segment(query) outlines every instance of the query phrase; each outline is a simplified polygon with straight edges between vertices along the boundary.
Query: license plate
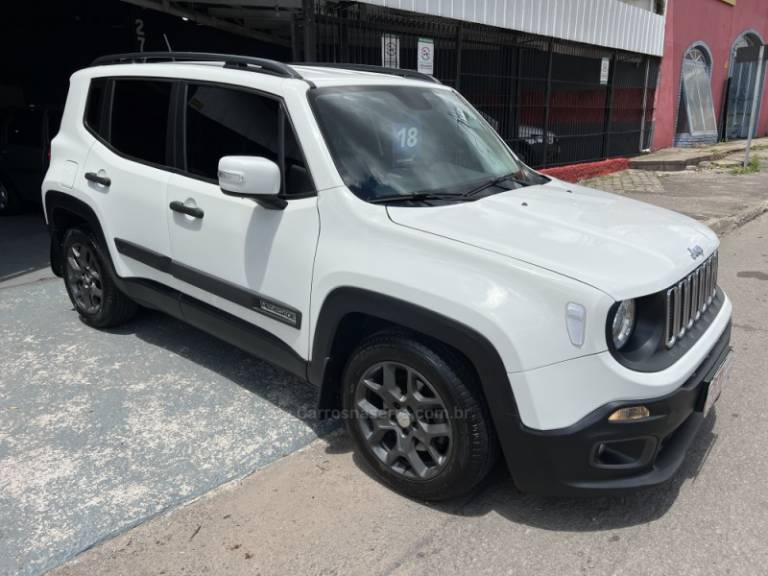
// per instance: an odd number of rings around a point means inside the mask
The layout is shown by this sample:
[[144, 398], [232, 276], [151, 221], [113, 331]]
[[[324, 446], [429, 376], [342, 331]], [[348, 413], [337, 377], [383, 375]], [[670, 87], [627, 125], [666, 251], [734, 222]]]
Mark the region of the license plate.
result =
[[730, 375], [733, 354], [729, 352], [725, 359], [715, 373], [708, 386], [706, 398], [703, 411], [705, 418], [712, 407], [720, 396], [723, 388], [726, 385]]

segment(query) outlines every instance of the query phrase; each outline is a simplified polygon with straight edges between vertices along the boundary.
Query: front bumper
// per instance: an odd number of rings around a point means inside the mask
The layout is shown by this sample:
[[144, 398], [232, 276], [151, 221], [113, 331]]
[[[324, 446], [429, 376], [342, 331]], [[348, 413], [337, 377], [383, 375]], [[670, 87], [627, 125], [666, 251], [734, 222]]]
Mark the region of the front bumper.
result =
[[[703, 406], [709, 381], [730, 351], [730, 320], [715, 345], [685, 383], [673, 392], [657, 398], [608, 403], [595, 410], [575, 424], [562, 429], [541, 431], [521, 425], [521, 433], [514, 451], [516, 460], [510, 463], [515, 483], [524, 492], [548, 495], [596, 495], [657, 485], [670, 479], [680, 467], [687, 451], [703, 421]], [[652, 416], [641, 421], [617, 423], [609, 422], [607, 418], [616, 409], [640, 404], [648, 406]]]

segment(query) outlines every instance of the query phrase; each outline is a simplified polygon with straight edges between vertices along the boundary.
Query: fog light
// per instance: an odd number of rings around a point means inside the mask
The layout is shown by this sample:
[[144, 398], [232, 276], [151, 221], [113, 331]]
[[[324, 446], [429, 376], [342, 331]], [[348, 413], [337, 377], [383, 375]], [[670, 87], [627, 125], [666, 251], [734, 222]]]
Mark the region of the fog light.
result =
[[650, 416], [650, 412], [648, 408], [644, 406], [634, 406], [630, 407], [622, 408], [613, 412], [607, 419], [612, 422], [631, 421], [643, 419]]

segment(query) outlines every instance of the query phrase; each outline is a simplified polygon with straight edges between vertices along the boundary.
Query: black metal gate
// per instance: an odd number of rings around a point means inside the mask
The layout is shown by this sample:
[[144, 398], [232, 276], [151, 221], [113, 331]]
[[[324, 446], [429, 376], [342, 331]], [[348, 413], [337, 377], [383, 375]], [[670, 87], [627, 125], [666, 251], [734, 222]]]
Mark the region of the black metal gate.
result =
[[397, 37], [400, 68], [417, 69], [418, 38], [432, 38], [435, 48], [434, 75], [445, 84], [455, 87], [483, 113], [515, 151], [536, 167], [554, 166], [636, 154], [649, 146], [659, 59], [648, 56], [575, 43], [486, 26], [361, 4], [346, 3], [325, 3], [317, 9], [311, 28], [293, 36], [303, 40], [303, 50], [297, 45], [294, 50], [309, 60], [382, 65], [382, 36]]

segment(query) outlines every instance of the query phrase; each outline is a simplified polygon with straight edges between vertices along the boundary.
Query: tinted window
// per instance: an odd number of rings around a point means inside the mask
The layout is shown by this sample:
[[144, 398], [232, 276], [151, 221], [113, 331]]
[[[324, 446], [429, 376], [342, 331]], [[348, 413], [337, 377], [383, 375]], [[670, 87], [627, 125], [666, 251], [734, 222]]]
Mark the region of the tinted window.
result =
[[[206, 85], [189, 85], [188, 90], [186, 112], [187, 121], [186, 136], [187, 170], [193, 174], [213, 180], [217, 180], [218, 164], [221, 157], [229, 155], [240, 155], [264, 157], [280, 164], [280, 140], [279, 136], [280, 104], [277, 100], [245, 91]], [[284, 194], [295, 194], [313, 192], [313, 185], [297, 142], [289, 123], [286, 121], [285, 181]]]
[[170, 99], [172, 82], [162, 81], [116, 79], [114, 88], [110, 134], [109, 141], [114, 148], [121, 153], [140, 160], [161, 165], [166, 164], [166, 156]]
[[89, 91], [85, 114], [85, 124], [95, 132], [103, 137], [104, 134], [102, 123], [102, 113], [105, 100], [106, 83], [106, 79], [102, 78], [96, 78], [91, 81]]
[[219, 160], [222, 156], [233, 155], [262, 156], [278, 163], [278, 117], [279, 103], [275, 100], [242, 91], [204, 85], [188, 87], [186, 144], [187, 152], [187, 169], [193, 174], [216, 180]]
[[8, 144], [13, 146], [34, 147], [42, 147], [42, 111], [38, 110], [28, 110], [16, 113], [10, 121], [8, 133]]

